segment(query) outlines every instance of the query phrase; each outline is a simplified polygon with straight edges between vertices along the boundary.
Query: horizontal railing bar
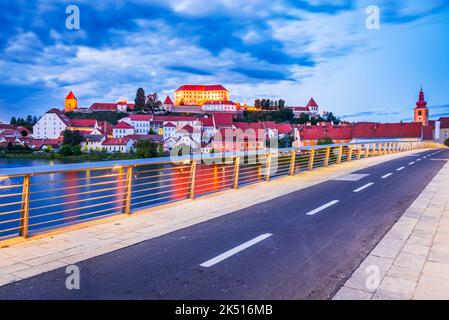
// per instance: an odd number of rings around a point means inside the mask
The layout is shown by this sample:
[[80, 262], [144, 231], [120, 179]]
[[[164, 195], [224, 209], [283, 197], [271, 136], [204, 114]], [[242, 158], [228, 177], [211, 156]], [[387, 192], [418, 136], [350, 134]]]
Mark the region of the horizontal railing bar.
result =
[[[160, 200], [165, 199], [172, 197], [172, 195], [169, 196], [163, 197], [162, 197], [154, 199], [151, 199], [134, 203], [134, 205], [138, 205], [146, 203], [153, 202]], [[188, 192], [186, 192], [179, 195], [180, 197], [181, 195], [184, 197], [177, 199], [171, 199], [174, 201], [179, 201], [187, 199]], [[178, 196], [177, 194], [176, 196]]]
[[[60, 221], [69, 220], [96, 214], [104, 212], [118, 209], [118, 210], [123, 208], [125, 206], [121, 205], [123, 206], [117, 206], [113, 208], [105, 209], [97, 211], [68, 217], [46, 221], [40, 222], [39, 223], [29, 224], [29, 227], [33, 227], [41, 225], [48, 224]], [[111, 215], [116, 213], [114, 213], [112, 211]], [[116, 212], [119, 213], [119, 211]]]
[[[99, 176], [86, 177], [82, 178], [67, 179], [44, 182], [39, 181], [31, 183], [30, 186], [36, 186], [49, 185], [53, 184], [69, 182], [82, 181], [88, 180], [99, 179], [115, 177], [122, 176], [126, 175], [126, 172], [123, 173], [115, 174]], [[87, 171], [81, 171], [78, 173], [84, 173]]]
[[18, 210], [14, 210], [0, 213], [0, 217], [1, 216], [12, 214], [21, 212], [21, 211], [19, 208]]
[[[191, 185], [186, 185], [188, 186], [178, 188], [174, 188], [169, 190], [164, 190], [159, 192], [151, 193], [151, 195], [151, 196], [156, 194], [172, 193], [177, 191], [180, 190], [188, 189], [190, 186]], [[150, 195], [146, 194], [142, 195], [136, 196], [131, 196], [131, 199], [143, 198], [146, 197], [150, 196]], [[138, 193], [145, 191], [156, 190], [155, 189], [150, 189], [152, 188], [144, 190], [139, 190], [133, 191], [133, 194]], [[183, 184], [177, 184], [177, 186], [178, 186]], [[185, 183], [184, 184], [185, 186]]]
[[[47, 205], [36, 207], [30, 207], [29, 210], [31, 211], [35, 210], [34, 211], [64, 205], [66, 205], [78, 203], [95, 200], [113, 197], [126, 194], [126, 191], [123, 192], [115, 193], [103, 196], [99, 196], [83, 199], [75, 200], [62, 203], [59, 203]], [[125, 189], [125, 185], [121, 188]]]
[[61, 210], [54, 212], [30, 216], [29, 219], [34, 219], [52, 215], [59, 214], [67, 212], [70, 212], [74, 210], [82, 210], [91, 208], [105, 205], [106, 204], [110, 204], [119, 202], [123, 202], [123, 199], [118, 199], [118, 200], [106, 202], [103, 202], [98, 204], [94, 204], [86, 206]]
[[114, 183], [125, 182], [128, 180], [124, 179], [122, 180], [118, 180], [101, 182], [97, 183], [89, 184], [85, 184], [77, 186], [71, 186], [59, 188], [53, 188], [42, 190], [35, 191], [31, 191], [30, 194], [39, 194], [47, 192], [51, 192], [64, 190], [71, 189], [76, 189], [89, 187], [102, 185]]
[[17, 196], [21, 196], [23, 194], [21, 193], [14, 193], [12, 194], [0, 195], [0, 199], [3, 198], [5, 198]]
[[20, 227], [8, 228], [10, 229], [4, 229], [0, 230], [0, 234], [2, 233], [6, 233], [10, 231], [18, 230], [22, 227], [18, 226]]
[[10, 185], [0, 186], [0, 190], [7, 189], [18, 188], [20, 188], [24, 185], [20, 184], [17, 184], [19, 185]]
[[24, 218], [15, 218], [17, 219], [13, 219], [4, 221], [0, 221], [0, 225], [10, 223], [24, 220]]
[[[109, 188], [97, 189], [93, 190], [85, 191], [77, 193], [73, 193], [62, 195], [55, 196], [43, 198], [34, 199], [30, 199], [29, 202], [29, 203], [46, 201], [49, 200], [64, 198], [69, 197], [96, 193], [114, 190], [115, 190], [119, 187], [111, 187]], [[124, 189], [127, 186], [123, 186]]]
[[4, 203], [0, 204], [0, 207], [11, 206], [15, 205], [20, 204], [23, 202], [21, 201], [16, 201], [18, 202], [14, 202]]

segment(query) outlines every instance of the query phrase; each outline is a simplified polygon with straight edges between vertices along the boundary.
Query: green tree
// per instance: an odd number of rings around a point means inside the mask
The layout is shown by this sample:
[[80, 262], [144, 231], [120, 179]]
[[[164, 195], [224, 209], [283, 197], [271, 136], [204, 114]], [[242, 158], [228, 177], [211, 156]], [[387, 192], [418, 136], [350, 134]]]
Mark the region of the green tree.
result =
[[136, 96], [134, 101], [135, 103], [134, 111], [138, 112], [143, 110], [145, 106], [146, 99], [145, 94], [145, 92], [143, 88], [138, 88], [137, 93], [136, 91]]
[[13, 116], [10, 121], [11, 126], [12, 125], [14, 125], [18, 122], [17, 121], [16, 117]]
[[159, 144], [155, 142], [148, 140], [141, 140], [137, 142], [136, 149], [136, 155], [140, 158], [146, 158], [157, 157], [159, 152]]
[[158, 96], [157, 93], [152, 93], [154, 94], [149, 94], [146, 98], [144, 109], [147, 112], [156, 113], [160, 111], [162, 106], [162, 102], [160, 101]]
[[66, 145], [75, 146], [80, 144], [84, 139], [82, 135], [79, 131], [75, 130], [76, 131], [67, 130], [67, 128], [64, 132], [63, 137], [64, 137], [63, 144]]
[[78, 156], [82, 154], [82, 150], [80, 145], [78, 144], [74, 146], [73, 147], [73, 151], [74, 155]]
[[328, 145], [333, 144], [333, 140], [329, 137], [323, 137], [325, 138], [321, 138], [317, 140], [317, 145]]
[[327, 122], [332, 122], [336, 124], [339, 124], [341, 120], [339, 118], [335, 117], [333, 113], [331, 112], [330, 112], [325, 115], [324, 116], [323, 120]]
[[59, 154], [61, 154], [63, 156], [69, 156], [73, 154], [73, 149], [71, 145], [65, 144], [59, 149]]
[[278, 101], [278, 107], [279, 109], [283, 109], [285, 106], [285, 101], [281, 99]]
[[307, 124], [305, 123], [310, 122], [310, 118], [309, 114], [303, 113], [301, 113], [298, 119], [298, 122], [301, 124]]
[[444, 143], [445, 145], [449, 147], [449, 138], [445, 140]]

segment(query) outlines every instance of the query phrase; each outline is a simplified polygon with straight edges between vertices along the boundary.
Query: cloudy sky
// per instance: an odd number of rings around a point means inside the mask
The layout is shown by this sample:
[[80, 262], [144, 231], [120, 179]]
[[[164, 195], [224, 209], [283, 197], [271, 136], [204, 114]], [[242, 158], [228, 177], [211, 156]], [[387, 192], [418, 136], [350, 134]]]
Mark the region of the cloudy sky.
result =
[[[358, 1], [332, 0], [168, 0], [60, 1], [0, 0], [0, 71], [0, 121], [9, 121], [11, 116], [39, 115], [53, 107], [63, 108], [64, 99], [69, 90], [73, 90], [81, 106], [89, 106], [94, 102], [114, 102], [120, 99], [133, 100], [137, 88], [142, 87], [148, 92], [157, 92], [164, 97], [183, 84], [223, 84], [229, 89], [233, 100], [250, 103], [258, 97], [282, 98], [290, 105], [303, 105], [312, 95], [322, 108], [351, 121], [410, 121], [420, 85], [424, 87], [432, 116], [449, 115], [449, 0], [362, 0]], [[66, 28], [67, 5], [77, 5], [80, 10], [80, 30], [70, 30]], [[380, 8], [380, 30], [368, 30], [366, 8], [372, 4]]]

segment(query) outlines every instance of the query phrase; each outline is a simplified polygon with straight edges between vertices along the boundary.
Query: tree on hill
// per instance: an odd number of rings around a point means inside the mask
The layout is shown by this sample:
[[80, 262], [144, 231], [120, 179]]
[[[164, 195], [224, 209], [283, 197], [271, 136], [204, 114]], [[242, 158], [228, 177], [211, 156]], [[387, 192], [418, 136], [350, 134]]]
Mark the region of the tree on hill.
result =
[[328, 122], [332, 122], [336, 124], [340, 123], [341, 120], [339, 118], [335, 117], [333, 113], [331, 112], [330, 112], [323, 116], [324, 121]]
[[157, 93], [152, 93], [154, 94], [149, 94], [146, 98], [144, 109], [144, 111], [149, 112], [153, 113], [152, 114], [156, 113], [160, 111], [162, 106], [162, 102], [160, 101]]
[[333, 144], [333, 140], [329, 137], [323, 137], [325, 138], [321, 138], [317, 140], [317, 145], [328, 145]]
[[63, 137], [64, 137], [63, 144], [66, 145], [72, 146], [80, 145], [80, 144], [84, 139], [81, 133], [80, 132], [75, 130], [76, 131], [67, 130], [67, 128], [64, 132]]
[[144, 109], [146, 100], [144, 88], [138, 88], [134, 102], [135, 102], [135, 105], [134, 110], [137, 112], [141, 111]]
[[160, 156], [159, 155], [160, 152], [158, 143], [148, 140], [141, 140], [137, 142], [136, 149], [136, 155], [141, 158], [148, 158]]

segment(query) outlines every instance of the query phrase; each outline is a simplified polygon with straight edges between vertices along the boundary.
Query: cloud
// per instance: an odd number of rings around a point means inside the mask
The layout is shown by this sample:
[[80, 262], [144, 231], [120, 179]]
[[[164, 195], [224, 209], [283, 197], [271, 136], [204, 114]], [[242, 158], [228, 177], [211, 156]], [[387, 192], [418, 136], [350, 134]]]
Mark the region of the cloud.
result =
[[171, 65], [173, 66], [168, 66], [167, 69], [184, 73], [188, 73], [198, 75], [209, 76], [214, 74], [211, 72], [194, 67], [179, 65]]
[[375, 111], [367, 111], [359, 112], [351, 114], [348, 114], [340, 116], [341, 118], [342, 119], [359, 118], [374, 117], [372, 116], [378, 117], [382, 117], [386, 116], [397, 115], [401, 113], [397, 111], [386, 112], [388, 111], [377, 111], [373, 110]]
[[[65, 29], [65, 8], [68, 2], [61, 0], [43, 0], [32, 2], [10, 1], [3, 3], [0, 18], [2, 29], [0, 36], [0, 67], [4, 75], [0, 80], [1, 112], [20, 113], [27, 109], [40, 113], [52, 107], [61, 105], [67, 90], [73, 89], [84, 106], [96, 101], [114, 101], [121, 97], [133, 100], [136, 88], [143, 87], [150, 91], [158, 91], [161, 95], [169, 94], [180, 85], [186, 83], [222, 83], [233, 90], [233, 98], [248, 102], [259, 96], [284, 96], [298, 89], [304, 80], [316, 73], [322, 65], [331, 63], [340, 57], [354, 55], [373, 48], [372, 34], [364, 29], [364, 3], [373, 1], [313, 0], [256, 0], [243, 2], [239, 0], [174, 0], [160, 1], [156, 0], [104, 1], [77, 0], [81, 15], [81, 30], [75, 31]], [[387, 24], [404, 23], [444, 10], [446, 2], [434, 0], [407, 5], [402, 1], [378, 1]], [[15, 105], [18, 95], [26, 107]]]

